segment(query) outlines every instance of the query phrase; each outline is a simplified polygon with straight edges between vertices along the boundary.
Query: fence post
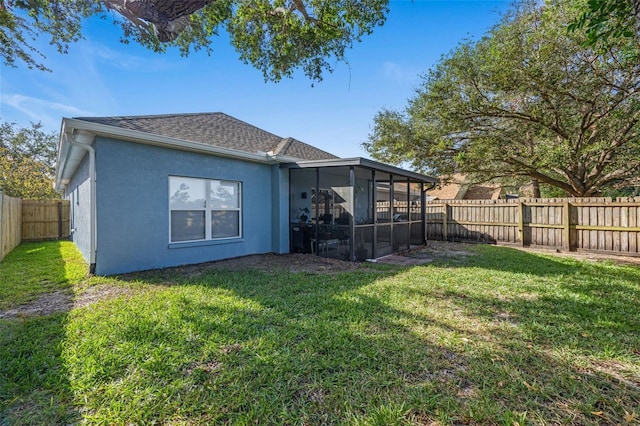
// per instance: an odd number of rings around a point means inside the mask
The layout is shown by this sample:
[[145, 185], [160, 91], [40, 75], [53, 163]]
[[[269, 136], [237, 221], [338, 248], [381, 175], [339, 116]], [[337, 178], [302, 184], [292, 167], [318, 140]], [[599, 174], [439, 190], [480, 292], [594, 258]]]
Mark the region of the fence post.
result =
[[523, 201], [519, 201], [519, 221], [518, 228], [520, 236], [521, 242], [521, 246], [525, 246], [525, 242], [524, 223], [524, 203]]
[[568, 200], [563, 203], [563, 222], [564, 226], [563, 231], [563, 249], [570, 252], [571, 248], [570, 233], [571, 232], [570, 225], [571, 225], [570, 220], [571, 217], [570, 210], [571, 205]]
[[62, 218], [63, 220], [62, 213], [62, 203], [60, 200], [57, 204], [58, 220], [58, 239], [62, 239], [63, 230], [62, 227]]
[[448, 203], [444, 203], [443, 208], [444, 208], [443, 215], [443, 228], [442, 235], [443, 241], [448, 241], [448, 221], [449, 209], [449, 205]]

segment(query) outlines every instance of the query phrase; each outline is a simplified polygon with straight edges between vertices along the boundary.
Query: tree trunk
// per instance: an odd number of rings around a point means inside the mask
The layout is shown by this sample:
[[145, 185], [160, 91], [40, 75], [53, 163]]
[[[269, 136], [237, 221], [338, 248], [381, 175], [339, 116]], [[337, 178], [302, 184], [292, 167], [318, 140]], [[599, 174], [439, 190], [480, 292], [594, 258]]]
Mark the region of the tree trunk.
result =
[[162, 42], [169, 42], [175, 40], [178, 36], [189, 24], [189, 20], [188, 16], [201, 9], [216, 0], [191, 0], [187, 1], [175, 0], [103, 0], [105, 5], [109, 8], [115, 10], [134, 24], [139, 27], [151, 32], [149, 23], [155, 26], [155, 32], [158, 38]]
[[538, 180], [533, 178], [531, 182], [533, 194], [533, 198], [541, 198], [540, 185]]

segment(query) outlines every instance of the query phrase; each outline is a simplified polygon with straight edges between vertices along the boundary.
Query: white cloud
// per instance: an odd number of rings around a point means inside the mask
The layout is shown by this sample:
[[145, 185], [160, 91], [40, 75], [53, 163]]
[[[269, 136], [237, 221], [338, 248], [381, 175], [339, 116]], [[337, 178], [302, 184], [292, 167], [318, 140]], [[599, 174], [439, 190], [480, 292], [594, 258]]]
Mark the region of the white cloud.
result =
[[418, 76], [419, 72], [413, 67], [404, 67], [398, 64], [391, 62], [384, 62], [382, 66], [382, 74], [385, 79], [390, 82], [399, 85], [412, 85], [416, 83], [419, 78]]
[[[3, 93], [0, 97], [0, 104], [2, 105], [3, 119], [9, 121], [13, 121], [11, 117], [15, 115], [25, 117], [34, 122], [41, 122], [45, 127], [54, 129], [58, 127], [60, 123], [60, 117], [65, 116], [88, 116], [95, 115], [93, 112], [74, 107], [74, 106], [40, 98], [32, 97], [14, 93], [10, 94]], [[6, 107], [10, 107], [18, 113], [15, 114], [7, 113]]]
[[[170, 63], [163, 59], [149, 59], [147, 52], [147, 57], [138, 56], [119, 52], [101, 43], [87, 42], [84, 49], [88, 56], [94, 56], [99, 61], [105, 65], [115, 68], [127, 71], [144, 72], [158, 72], [177, 67]], [[135, 50], [135, 46], [131, 48]]]

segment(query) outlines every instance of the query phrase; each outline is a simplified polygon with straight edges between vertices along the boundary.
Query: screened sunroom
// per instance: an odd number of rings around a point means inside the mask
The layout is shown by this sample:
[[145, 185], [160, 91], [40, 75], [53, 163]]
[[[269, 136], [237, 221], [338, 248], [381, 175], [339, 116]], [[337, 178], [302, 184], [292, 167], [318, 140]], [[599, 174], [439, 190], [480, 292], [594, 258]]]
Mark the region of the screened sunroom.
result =
[[424, 192], [433, 187], [438, 179], [362, 158], [322, 160], [282, 164], [281, 167], [289, 169], [289, 202], [290, 252], [310, 253], [325, 257], [354, 261], [378, 258], [425, 243]]

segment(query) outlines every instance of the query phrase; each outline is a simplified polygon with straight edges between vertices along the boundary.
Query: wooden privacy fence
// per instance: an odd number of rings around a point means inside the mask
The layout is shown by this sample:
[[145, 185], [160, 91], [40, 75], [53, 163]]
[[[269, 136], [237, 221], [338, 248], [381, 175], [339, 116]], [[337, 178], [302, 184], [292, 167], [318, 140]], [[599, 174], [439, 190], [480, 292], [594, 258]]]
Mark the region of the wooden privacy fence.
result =
[[21, 234], [22, 206], [20, 198], [9, 197], [0, 192], [0, 261], [21, 242]]
[[449, 200], [433, 201], [426, 204], [425, 209], [427, 228], [427, 239], [446, 240], [476, 241], [546, 247], [567, 250], [578, 250], [613, 253], [627, 255], [640, 255], [640, 197], [634, 198], [619, 198], [614, 201], [610, 198], [523, 199], [515, 200]]
[[9, 197], [0, 193], [0, 260], [22, 241], [28, 241], [69, 238], [70, 234], [70, 205], [68, 200], [22, 200], [18, 198]]
[[68, 200], [22, 200], [22, 240], [25, 241], [68, 238], [70, 234], [70, 206]]

